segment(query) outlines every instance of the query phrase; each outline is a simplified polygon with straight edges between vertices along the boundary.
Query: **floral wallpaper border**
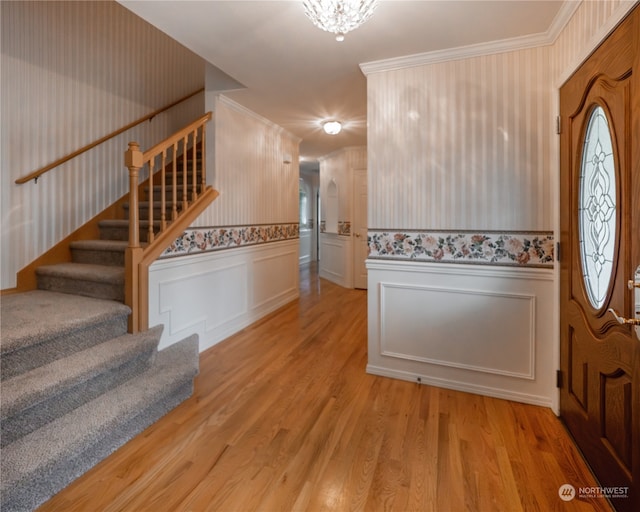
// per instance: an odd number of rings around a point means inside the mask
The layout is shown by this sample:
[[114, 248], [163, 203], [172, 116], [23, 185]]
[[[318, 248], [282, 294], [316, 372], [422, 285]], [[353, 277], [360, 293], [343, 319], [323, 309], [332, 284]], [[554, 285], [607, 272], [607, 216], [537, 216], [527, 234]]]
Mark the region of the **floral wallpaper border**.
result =
[[339, 221], [338, 224], [338, 234], [340, 235], [349, 236], [351, 233], [351, 222], [349, 221]]
[[189, 228], [178, 238], [161, 254], [159, 258], [165, 258], [203, 252], [207, 252], [248, 246], [272, 242], [295, 239], [299, 238], [299, 223], [239, 226], [207, 227]]
[[[345, 236], [351, 236], [351, 221], [338, 221], [338, 235]], [[321, 233], [326, 233], [326, 221], [322, 220], [320, 223], [320, 229]]]
[[495, 265], [507, 265], [552, 268], [554, 260], [554, 238], [552, 232], [482, 232], [460, 231], [395, 231], [377, 230], [368, 232], [368, 258], [438, 262]]

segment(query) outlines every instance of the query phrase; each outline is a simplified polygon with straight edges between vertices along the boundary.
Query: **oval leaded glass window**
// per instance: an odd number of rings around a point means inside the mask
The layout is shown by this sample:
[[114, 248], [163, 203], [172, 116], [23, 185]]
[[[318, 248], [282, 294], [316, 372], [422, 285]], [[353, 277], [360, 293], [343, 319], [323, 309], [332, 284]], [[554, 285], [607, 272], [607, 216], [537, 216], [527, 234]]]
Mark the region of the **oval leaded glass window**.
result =
[[616, 226], [616, 191], [615, 166], [611, 134], [605, 111], [598, 105], [591, 113], [587, 127], [582, 156], [579, 187], [579, 227], [580, 249], [584, 282], [590, 302], [596, 308], [600, 308], [604, 304], [612, 275]]

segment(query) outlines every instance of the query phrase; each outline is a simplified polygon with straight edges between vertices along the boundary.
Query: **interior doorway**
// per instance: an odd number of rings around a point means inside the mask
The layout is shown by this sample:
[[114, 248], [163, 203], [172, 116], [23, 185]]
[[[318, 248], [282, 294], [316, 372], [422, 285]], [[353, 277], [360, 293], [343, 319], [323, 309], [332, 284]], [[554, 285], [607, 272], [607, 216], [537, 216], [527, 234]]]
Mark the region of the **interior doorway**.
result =
[[301, 169], [299, 177], [299, 264], [302, 265], [318, 260], [319, 213], [318, 209], [319, 185], [318, 171], [303, 170]]

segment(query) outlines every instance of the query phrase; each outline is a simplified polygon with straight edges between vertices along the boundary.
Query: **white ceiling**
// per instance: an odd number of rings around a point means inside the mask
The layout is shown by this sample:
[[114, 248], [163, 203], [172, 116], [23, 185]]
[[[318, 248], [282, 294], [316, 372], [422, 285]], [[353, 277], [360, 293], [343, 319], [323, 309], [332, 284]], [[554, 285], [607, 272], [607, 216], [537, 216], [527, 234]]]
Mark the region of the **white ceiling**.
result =
[[[359, 64], [417, 54], [429, 54], [500, 41], [506, 43], [548, 34], [562, 11], [564, 1], [528, 0], [433, 0], [427, 1], [383, 0], [370, 20], [354, 31], [347, 34], [344, 42], [335, 41], [334, 36], [317, 28], [306, 18], [301, 1], [189, 0], [118, 0], [126, 7], [241, 83], [246, 88], [225, 93], [231, 99], [277, 124], [301, 139], [300, 150], [301, 160], [313, 161], [340, 148], [366, 144], [366, 79]], [[342, 121], [345, 129], [336, 137], [322, 133], [320, 122], [330, 118]]]

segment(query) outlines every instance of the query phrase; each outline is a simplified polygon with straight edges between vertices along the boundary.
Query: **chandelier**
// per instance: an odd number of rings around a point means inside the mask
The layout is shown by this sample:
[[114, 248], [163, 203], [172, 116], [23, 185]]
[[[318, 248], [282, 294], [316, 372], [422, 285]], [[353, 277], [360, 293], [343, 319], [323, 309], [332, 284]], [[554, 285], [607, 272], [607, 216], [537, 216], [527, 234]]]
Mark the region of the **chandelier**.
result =
[[336, 34], [336, 41], [343, 41], [346, 33], [358, 27], [370, 18], [378, 4], [380, 0], [304, 0], [303, 3], [306, 15], [315, 25], [323, 30]]

